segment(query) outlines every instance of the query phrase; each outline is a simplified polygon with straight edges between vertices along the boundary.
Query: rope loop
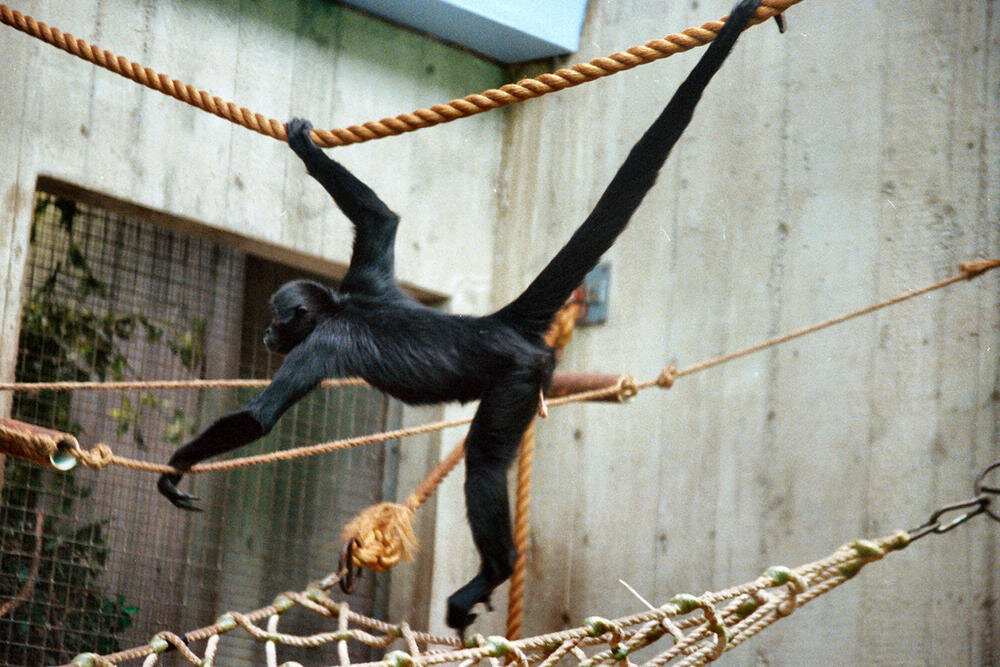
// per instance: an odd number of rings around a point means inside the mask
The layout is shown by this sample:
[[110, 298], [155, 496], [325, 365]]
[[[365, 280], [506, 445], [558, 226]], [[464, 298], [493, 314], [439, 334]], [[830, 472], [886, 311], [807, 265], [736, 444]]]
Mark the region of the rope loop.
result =
[[781, 617], [788, 616], [799, 607], [798, 596], [806, 591], [807, 587], [802, 577], [793, 571], [789, 571], [788, 581], [786, 585], [787, 593], [786, 597], [776, 606], [776, 613]]
[[708, 656], [713, 661], [719, 658], [725, 652], [730, 637], [729, 630], [715, 606], [707, 602], [703, 602], [701, 608], [705, 618], [706, 624], [706, 628], [711, 632], [716, 635], [716, 644]]
[[614, 646], [622, 641], [622, 628], [617, 622], [598, 616], [592, 616], [587, 618], [583, 622], [583, 626], [591, 637], [600, 637], [606, 634], [610, 634], [611, 636], [609, 643]]
[[188, 646], [184, 639], [173, 632], [167, 631], [161, 631], [156, 634], [150, 642], [150, 645], [154, 647], [154, 653], [161, 654], [171, 646], [180, 652], [183, 657], [193, 664], [200, 664], [201, 660]]

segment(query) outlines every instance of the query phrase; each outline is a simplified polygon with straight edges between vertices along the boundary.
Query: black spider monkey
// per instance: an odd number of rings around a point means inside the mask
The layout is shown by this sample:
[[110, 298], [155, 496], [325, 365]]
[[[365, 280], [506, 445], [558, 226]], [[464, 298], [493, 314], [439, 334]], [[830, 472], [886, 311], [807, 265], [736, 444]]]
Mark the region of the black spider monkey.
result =
[[[506, 476], [522, 435], [539, 408], [540, 392], [549, 384], [555, 364], [554, 352], [542, 339], [554, 315], [620, 233], [653, 184], [666, 157], [687, 126], [701, 94], [760, 4], [760, 0], [741, 0], [718, 35], [654, 123], [637, 142], [592, 211], [572, 237], [519, 297], [493, 314], [479, 317], [444, 313], [423, 306], [401, 291], [394, 279], [393, 250], [398, 218], [370, 189], [312, 143], [309, 122], [297, 119], [286, 124], [289, 145], [353, 224], [356, 232], [350, 266], [338, 290], [304, 279], [285, 284], [270, 299], [273, 318], [263, 340], [268, 349], [287, 356], [269, 386], [240, 410], [223, 417], [173, 454], [169, 465], [184, 471], [199, 461], [243, 446], [269, 432], [281, 414], [328, 376], [359, 376], [386, 393], [411, 404], [480, 400], [466, 440], [466, 477], [464, 489], [470, 526], [482, 563], [477, 575], [448, 598], [447, 623], [462, 632], [476, 616], [469, 611], [478, 601], [488, 603], [492, 590], [511, 575], [515, 552], [511, 532]], [[180, 474], [165, 474], [158, 480], [159, 491], [180, 508], [197, 511], [196, 498], [176, 489]]]

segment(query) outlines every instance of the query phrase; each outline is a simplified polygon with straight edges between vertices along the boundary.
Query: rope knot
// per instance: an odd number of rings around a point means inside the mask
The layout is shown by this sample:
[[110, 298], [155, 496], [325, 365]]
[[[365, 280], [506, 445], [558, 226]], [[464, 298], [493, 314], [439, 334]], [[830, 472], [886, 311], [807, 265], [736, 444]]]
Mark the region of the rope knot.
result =
[[966, 273], [966, 278], [970, 280], [980, 274], [986, 271], [1000, 266], [1000, 259], [975, 259], [959, 263], [960, 270]]
[[656, 380], [656, 384], [662, 388], [667, 389], [671, 388], [673, 386], [674, 382], [678, 375], [676, 366], [672, 364], [664, 368]]
[[638, 392], [638, 386], [634, 378], [630, 375], [623, 375], [619, 380], [616, 389], [616, 396], [619, 401], [624, 401], [635, 396]]
[[98, 443], [89, 450], [85, 450], [78, 446], [71, 450], [72, 455], [84, 466], [91, 469], [101, 469], [113, 462], [114, 456], [112, 449], [106, 443]]
[[366, 509], [344, 526], [341, 537], [346, 542], [354, 539], [358, 541], [352, 552], [352, 561], [355, 566], [368, 568], [379, 572], [387, 570], [402, 560], [407, 561], [412, 560], [417, 543], [412, 527], [413, 510], [407, 506], [395, 503], [380, 503]]

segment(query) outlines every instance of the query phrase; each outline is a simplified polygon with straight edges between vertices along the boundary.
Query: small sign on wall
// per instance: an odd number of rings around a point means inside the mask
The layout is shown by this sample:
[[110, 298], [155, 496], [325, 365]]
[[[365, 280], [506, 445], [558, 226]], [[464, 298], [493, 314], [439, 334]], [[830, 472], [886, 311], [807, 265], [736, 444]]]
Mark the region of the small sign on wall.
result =
[[581, 326], [600, 324], [607, 322], [610, 287], [610, 263], [601, 263], [589, 272], [585, 278], [583, 283], [574, 293], [573, 298], [584, 306], [576, 323]]

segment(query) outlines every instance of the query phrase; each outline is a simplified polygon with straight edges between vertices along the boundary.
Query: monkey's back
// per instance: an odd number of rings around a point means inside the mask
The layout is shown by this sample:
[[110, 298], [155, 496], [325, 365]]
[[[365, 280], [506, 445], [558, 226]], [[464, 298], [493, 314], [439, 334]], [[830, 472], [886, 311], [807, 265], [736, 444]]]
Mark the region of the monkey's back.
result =
[[540, 342], [533, 342], [505, 323], [491, 316], [481, 317], [444, 313], [413, 303], [402, 305], [395, 303], [361, 309], [354, 314], [361, 319], [359, 328], [364, 331], [364, 363], [353, 370], [371, 384], [408, 404], [429, 404], [455, 401], [466, 402], [478, 399], [502, 378], [514, 373], [537, 379], [539, 386], [547, 384], [554, 362], [551, 350]]

